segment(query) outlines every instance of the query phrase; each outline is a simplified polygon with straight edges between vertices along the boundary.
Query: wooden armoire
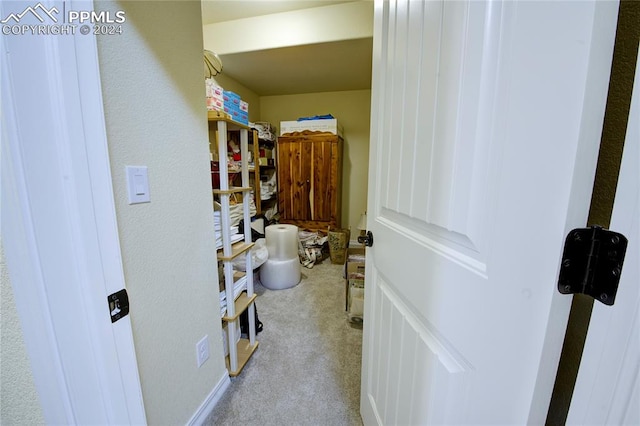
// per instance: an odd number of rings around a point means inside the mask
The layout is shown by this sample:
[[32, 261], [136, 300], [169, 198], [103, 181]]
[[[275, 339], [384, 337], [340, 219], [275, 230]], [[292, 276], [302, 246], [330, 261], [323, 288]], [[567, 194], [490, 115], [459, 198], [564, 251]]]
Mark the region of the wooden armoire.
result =
[[293, 224], [305, 229], [316, 229], [339, 228], [341, 224], [342, 147], [344, 142], [341, 137], [332, 133], [305, 131], [292, 133], [278, 138], [277, 156], [278, 160], [278, 199], [281, 222]]

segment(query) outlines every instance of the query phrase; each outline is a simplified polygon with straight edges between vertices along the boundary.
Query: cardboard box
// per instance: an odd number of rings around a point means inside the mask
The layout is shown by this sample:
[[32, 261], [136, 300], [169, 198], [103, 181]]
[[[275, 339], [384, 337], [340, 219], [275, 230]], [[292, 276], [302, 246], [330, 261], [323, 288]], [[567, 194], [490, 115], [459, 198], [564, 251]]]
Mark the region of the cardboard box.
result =
[[[362, 294], [364, 291], [365, 265], [364, 257], [365, 255], [365, 247], [349, 247], [347, 249], [345, 267], [345, 308], [347, 312], [351, 313], [352, 300], [351, 289], [356, 287], [358, 288], [362, 288]], [[350, 313], [350, 320], [352, 316]]]
[[215, 83], [212, 79], [206, 79], [205, 81], [206, 95], [208, 97], [213, 97], [219, 99], [223, 102], [223, 88]]
[[225, 102], [224, 107], [224, 111], [230, 115], [231, 119], [245, 125], [248, 125], [248, 117], [247, 113], [240, 110], [239, 108], [232, 104], [229, 104]]
[[346, 267], [346, 279], [360, 278], [364, 276], [365, 272], [365, 263], [355, 262], [347, 262]]
[[224, 105], [222, 101], [213, 97], [209, 97], [205, 100], [207, 100], [207, 108], [210, 110], [218, 110], [223, 111], [224, 107]]
[[230, 114], [235, 111], [238, 115], [241, 111], [237, 106], [232, 103], [224, 101], [224, 111]]
[[239, 108], [239, 106], [241, 99], [240, 95], [237, 94], [233, 92], [224, 90], [223, 95], [223, 99], [226, 105], [226, 103], [232, 104]]
[[296, 132], [300, 132], [305, 130], [329, 132], [343, 137], [343, 131], [342, 127], [338, 125], [337, 119], [320, 119], [318, 120], [288, 121], [280, 121], [280, 136], [281, 136], [287, 133]]
[[350, 321], [354, 321], [358, 320], [362, 321], [363, 317], [364, 305], [364, 280], [350, 280], [349, 289], [349, 294], [347, 308], [348, 317]]
[[358, 263], [365, 264], [365, 247], [348, 247], [346, 255], [346, 263]]

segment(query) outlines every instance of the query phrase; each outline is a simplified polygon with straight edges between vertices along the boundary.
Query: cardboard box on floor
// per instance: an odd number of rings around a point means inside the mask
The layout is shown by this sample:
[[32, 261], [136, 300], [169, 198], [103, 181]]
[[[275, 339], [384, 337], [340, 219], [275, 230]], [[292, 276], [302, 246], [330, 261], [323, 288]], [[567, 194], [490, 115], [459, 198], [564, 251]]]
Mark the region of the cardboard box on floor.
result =
[[350, 283], [354, 280], [363, 280], [365, 272], [365, 260], [353, 260], [353, 255], [357, 255], [363, 258], [365, 254], [365, 247], [349, 247], [346, 254], [345, 273], [345, 310], [349, 311], [350, 305]]
[[365, 263], [363, 262], [351, 262], [347, 261], [346, 268], [346, 275], [347, 279], [354, 274], [363, 274], [364, 276], [365, 270]]
[[364, 303], [364, 279], [349, 279], [349, 290], [348, 307], [347, 312], [349, 320], [353, 322], [358, 321], [362, 321], [363, 317]]
[[[359, 273], [364, 274], [365, 264], [364, 258], [365, 252], [365, 247], [348, 247], [346, 255], [346, 267], [345, 269], [346, 273], [345, 278], [349, 279], [351, 274]], [[363, 260], [349, 260], [352, 259], [354, 255], [362, 256]]]

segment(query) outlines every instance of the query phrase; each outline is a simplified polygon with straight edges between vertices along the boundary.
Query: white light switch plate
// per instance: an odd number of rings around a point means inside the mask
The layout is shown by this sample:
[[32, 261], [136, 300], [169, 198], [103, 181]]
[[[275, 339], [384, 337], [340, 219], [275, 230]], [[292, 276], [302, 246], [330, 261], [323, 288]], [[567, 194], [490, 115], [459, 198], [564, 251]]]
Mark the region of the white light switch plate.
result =
[[145, 203], [150, 202], [149, 185], [147, 167], [145, 166], [126, 166], [127, 185], [129, 204]]

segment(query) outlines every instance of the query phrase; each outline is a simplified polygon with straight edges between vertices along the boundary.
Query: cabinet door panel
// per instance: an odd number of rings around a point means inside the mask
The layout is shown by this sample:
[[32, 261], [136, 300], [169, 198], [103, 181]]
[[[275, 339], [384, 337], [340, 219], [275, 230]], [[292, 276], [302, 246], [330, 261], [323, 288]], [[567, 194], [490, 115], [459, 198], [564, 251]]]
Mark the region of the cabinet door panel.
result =
[[310, 198], [311, 178], [312, 180], [311, 166], [313, 158], [313, 144], [303, 141], [295, 143], [296, 147], [296, 151], [300, 153], [298, 164], [296, 164], [296, 170], [298, 171], [294, 188], [294, 219], [310, 220], [312, 215], [311, 211]]
[[310, 160], [312, 157], [312, 148], [310, 144], [304, 144], [298, 141], [279, 143], [279, 165], [278, 169], [280, 185], [279, 193], [280, 211], [282, 218], [286, 220], [305, 219], [310, 216], [308, 189], [310, 185], [306, 182], [311, 179], [310, 170]]
[[312, 199], [314, 204], [312, 214], [310, 219], [320, 221], [330, 221], [333, 207], [334, 199], [332, 188], [336, 184], [332, 182], [331, 170], [332, 156], [332, 143], [325, 141], [313, 142], [313, 148], [312, 169], [311, 173], [313, 181], [312, 189], [313, 193]]

